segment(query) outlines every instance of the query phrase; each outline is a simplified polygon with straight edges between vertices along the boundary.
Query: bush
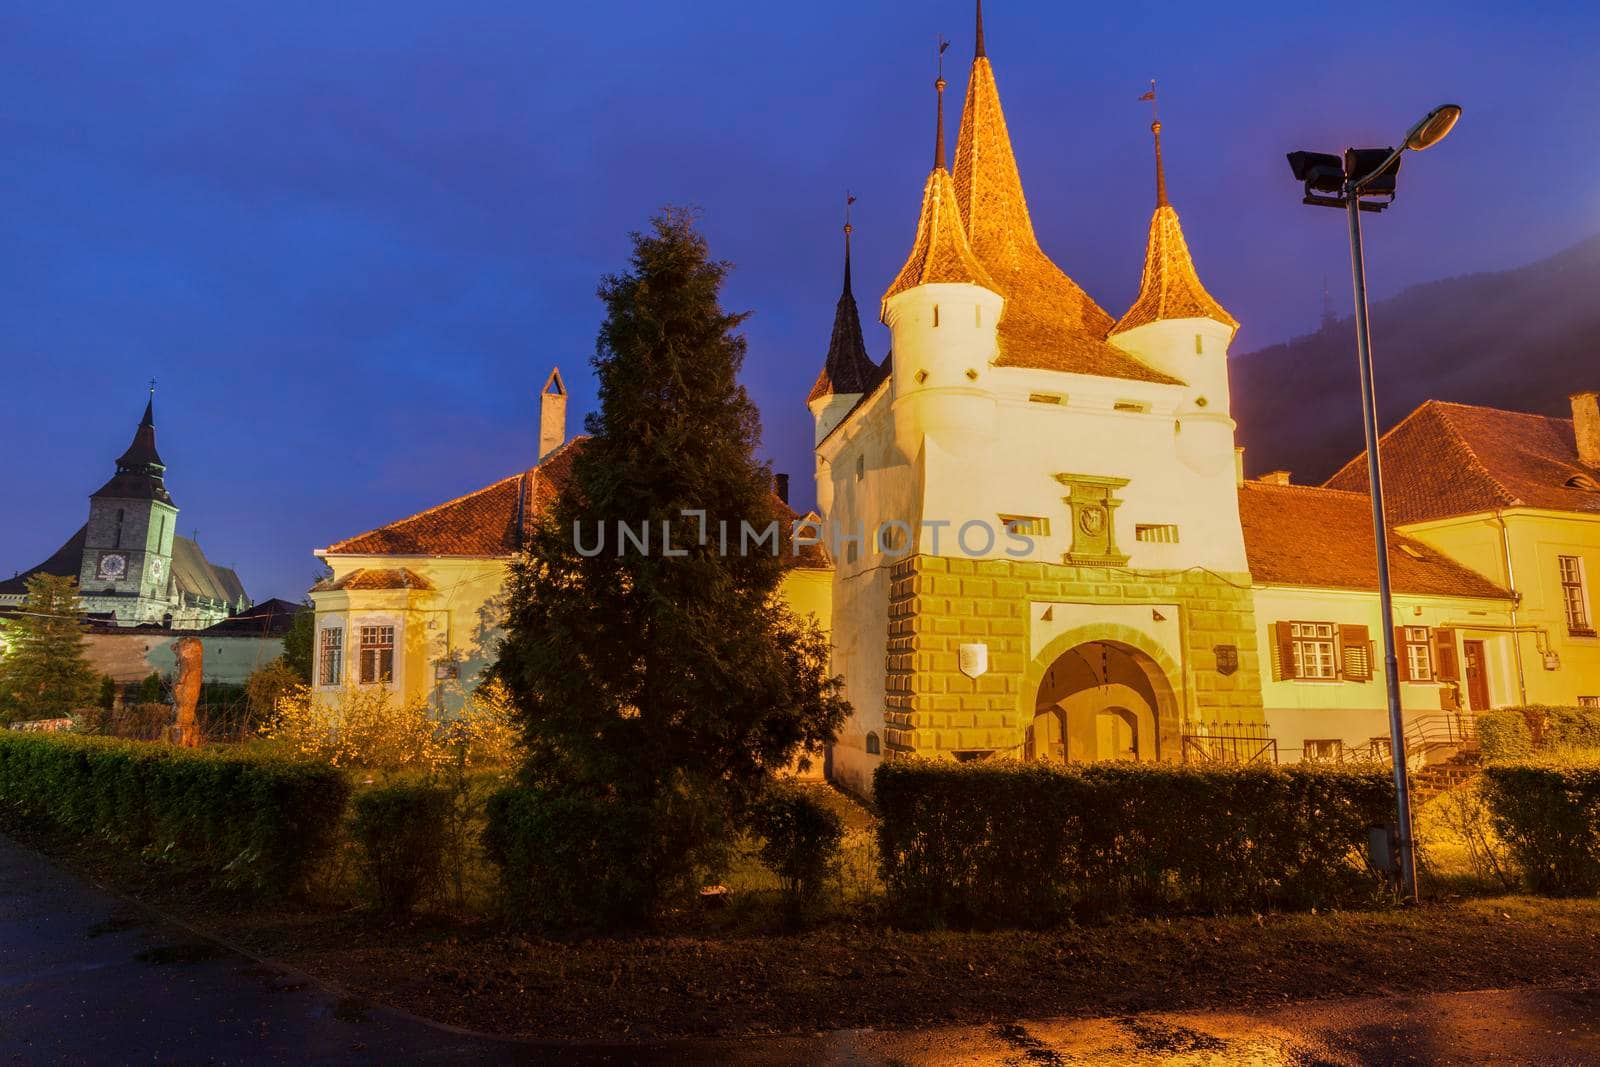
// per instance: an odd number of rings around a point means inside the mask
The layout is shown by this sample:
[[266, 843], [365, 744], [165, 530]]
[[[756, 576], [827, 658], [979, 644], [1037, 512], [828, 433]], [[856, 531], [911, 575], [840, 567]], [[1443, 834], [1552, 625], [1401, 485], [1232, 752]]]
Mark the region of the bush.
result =
[[345, 777], [332, 769], [302, 762], [77, 735], [0, 733], [0, 812], [81, 836], [94, 836], [153, 865], [166, 864], [175, 873], [198, 876], [216, 886], [272, 895], [293, 891], [337, 840], [349, 790]]
[[790, 782], [772, 782], [751, 811], [751, 829], [762, 838], [760, 853], [762, 861], [782, 882], [787, 912], [791, 921], [798, 921], [815, 902], [828, 879], [837, 873], [844, 830], [841, 817], [804, 789]]
[[454, 799], [449, 790], [430, 783], [400, 783], [357, 792], [353, 804], [352, 835], [359, 846], [364, 887], [377, 910], [388, 914], [407, 914], [418, 902], [438, 890], [450, 836]]
[[1485, 789], [1495, 827], [1532, 890], [1553, 895], [1588, 895], [1600, 892], [1600, 759], [1564, 760], [1546, 757], [1513, 764], [1493, 764], [1485, 769]]
[[399, 703], [385, 687], [348, 688], [326, 701], [303, 687], [298, 687], [279, 700], [276, 715], [260, 729], [263, 735], [297, 756], [325, 762], [333, 766], [388, 770], [427, 770], [443, 762], [445, 754], [435, 735], [435, 723], [425, 701]]
[[1492, 762], [1525, 758], [1533, 753], [1533, 738], [1526, 718], [1520, 710], [1513, 709], [1477, 713], [1476, 723], [1482, 757], [1486, 761]]
[[1544, 740], [1546, 748], [1561, 749], [1600, 750], [1600, 708], [1552, 706], [1544, 709]]
[[681, 784], [649, 804], [609, 795], [589, 795], [518, 786], [502, 790], [489, 797], [484, 842], [486, 855], [500, 870], [503, 911], [509, 920], [557, 927], [638, 925], [652, 918], [666, 903], [688, 900], [698, 883], [697, 874], [722, 860], [728, 834], [718, 820], [716, 804], [704, 792]]
[[1392, 821], [1393, 785], [1386, 771], [1311, 767], [1192, 767], [1152, 764], [1097, 764], [1069, 767], [1002, 761], [964, 763], [900, 760], [882, 763], [875, 773], [875, 799], [882, 816], [879, 828], [880, 862], [890, 901], [904, 922], [1038, 926], [1075, 914], [1188, 910], [1223, 911], [1332, 904], [1371, 894], [1378, 884], [1364, 860], [1370, 826]]

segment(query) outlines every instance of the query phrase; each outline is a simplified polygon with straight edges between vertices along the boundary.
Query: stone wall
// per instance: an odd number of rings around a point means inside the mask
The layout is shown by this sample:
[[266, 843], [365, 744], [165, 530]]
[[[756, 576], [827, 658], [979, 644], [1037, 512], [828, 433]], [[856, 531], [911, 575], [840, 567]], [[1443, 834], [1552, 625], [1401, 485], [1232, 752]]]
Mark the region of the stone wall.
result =
[[[1124, 568], [1084, 567], [1009, 560], [979, 560], [920, 555], [898, 561], [891, 570], [884, 750], [889, 755], [1011, 751], [1021, 745], [1032, 719], [1038, 675], [1061, 650], [1055, 641], [1034, 655], [1029, 632], [1053, 605], [1144, 605], [1178, 611], [1176, 647], [1169, 650], [1129, 626], [1111, 623], [1074, 629], [1070, 641], [1110, 640], [1134, 647], [1164, 676], [1185, 730], [1197, 723], [1265, 722], [1249, 574], [1220, 575], [1200, 569], [1178, 572], [1142, 572]], [[988, 672], [972, 679], [959, 670], [959, 648], [964, 643], [987, 644]], [[1238, 662], [1230, 674], [1218, 671], [1218, 646], [1233, 646]], [[1178, 745], [1166, 745], [1163, 758], [1178, 758]]]

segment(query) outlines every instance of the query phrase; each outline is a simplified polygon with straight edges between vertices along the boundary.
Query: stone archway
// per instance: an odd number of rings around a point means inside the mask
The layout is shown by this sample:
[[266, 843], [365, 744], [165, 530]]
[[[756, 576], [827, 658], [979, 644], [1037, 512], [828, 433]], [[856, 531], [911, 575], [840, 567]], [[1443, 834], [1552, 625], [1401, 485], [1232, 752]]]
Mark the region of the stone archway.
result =
[[1180, 756], [1180, 704], [1170, 679], [1177, 674], [1165, 655], [1140, 635], [1138, 641], [1079, 631], [1051, 642], [1029, 668], [1023, 681], [1021, 755], [1026, 759], [1054, 762], [1090, 762], [1103, 760], [1172, 761]]

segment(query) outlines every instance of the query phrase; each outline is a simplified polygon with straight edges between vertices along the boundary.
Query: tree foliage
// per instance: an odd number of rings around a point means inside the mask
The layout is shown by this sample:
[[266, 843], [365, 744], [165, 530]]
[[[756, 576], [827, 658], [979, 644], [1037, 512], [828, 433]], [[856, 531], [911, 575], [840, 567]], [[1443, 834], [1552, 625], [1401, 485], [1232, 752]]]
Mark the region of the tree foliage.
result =
[[[542, 792], [600, 799], [652, 814], [626, 822], [650, 827], [638, 858], [672, 883], [685, 859], [685, 834], [658, 825], [663, 812], [681, 812], [702, 844], [745, 809], [769, 774], [803, 752], [818, 753], [848, 713], [837, 679], [827, 675], [828, 643], [815, 624], [792, 614], [778, 596], [789, 548], [738, 550], [741, 522], [758, 531], [788, 516], [771, 491], [771, 471], [752, 455], [761, 435], [758, 411], [737, 379], [747, 351], [738, 329], [745, 316], [723, 310], [718, 296], [729, 266], [712, 259], [688, 212], [669, 209], [634, 239], [630, 268], [603, 280], [599, 294], [607, 309], [593, 362], [599, 385], [600, 410], [585, 421], [589, 435], [552, 507], [532, 527], [525, 553], [511, 571], [506, 632], [495, 671], [512, 692], [528, 739], [530, 783]], [[649, 527], [652, 552], [617, 551], [617, 523]], [[612, 540], [598, 555], [578, 552], [576, 528], [589, 546], [602, 528]], [[718, 542], [722, 523], [731, 531], [726, 553]], [[674, 555], [662, 551], [667, 528]]]
[[6, 623], [0, 653], [0, 717], [10, 721], [64, 716], [90, 703], [97, 694], [98, 678], [86, 660], [75, 578], [37, 573], [26, 581], [27, 593], [17, 618]]
[[295, 615], [289, 628], [284, 635], [281, 659], [287, 667], [293, 671], [300, 684], [309, 686], [312, 680], [314, 611], [308, 610]]

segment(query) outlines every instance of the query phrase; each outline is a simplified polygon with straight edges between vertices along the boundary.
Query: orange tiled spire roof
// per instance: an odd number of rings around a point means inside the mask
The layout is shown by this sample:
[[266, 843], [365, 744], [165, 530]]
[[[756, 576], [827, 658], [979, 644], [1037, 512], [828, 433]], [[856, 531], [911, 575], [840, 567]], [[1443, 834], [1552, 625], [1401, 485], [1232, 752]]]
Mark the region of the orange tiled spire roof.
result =
[[1176, 381], [1105, 342], [1114, 320], [1047, 257], [1036, 240], [986, 45], [980, 0], [977, 10], [976, 48], [957, 138], [953, 182], [961, 216], [975, 254], [997, 284], [997, 290], [1007, 301], [999, 327], [999, 354], [995, 365], [1049, 369], [1119, 378], [1171, 383]]
[[947, 83], [941, 76], [935, 83], [938, 96], [935, 161], [926, 183], [913, 247], [906, 262], [884, 295], [884, 303], [897, 294], [920, 285], [934, 283], [971, 283], [999, 292], [998, 288], [975, 254], [967, 238], [957, 203], [956, 187], [946, 166], [943, 130], [943, 93]]
[[1146, 256], [1139, 295], [1132, 306], [1111, 332], [1117, 334], [1161, 320], [1188, 318], [1209, 318], [1237, 330], [1238, 323], [1205, 289], [1199, 279], [1180, 226], [1178, 214], [1168, 201], [1160, 143], [1161, 123], [1155, 120], [1151, 126], [1155, 148], [1157, 204], [1150, 226]]

